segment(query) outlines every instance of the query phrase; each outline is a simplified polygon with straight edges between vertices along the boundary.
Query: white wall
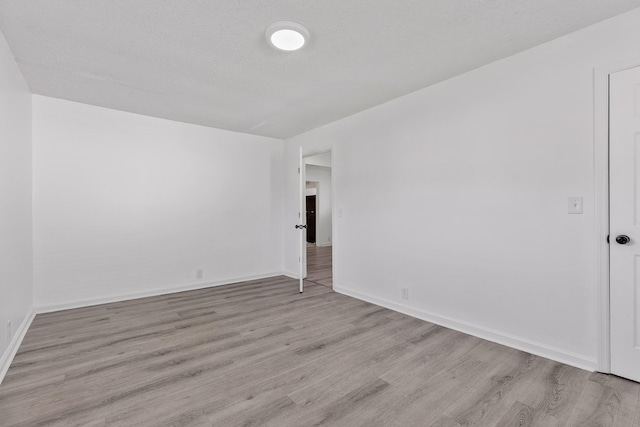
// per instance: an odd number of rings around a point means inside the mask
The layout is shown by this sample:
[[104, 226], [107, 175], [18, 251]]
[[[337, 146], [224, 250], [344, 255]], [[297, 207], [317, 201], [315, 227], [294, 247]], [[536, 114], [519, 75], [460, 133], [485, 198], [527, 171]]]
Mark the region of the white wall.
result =
[[[156, 293], [169, 289], [188, 288], [277, 274], [282, 271], [282, 141], [159, 119], [34, 95], [34, 273], [36, 306], [51, 309]], [[196, 273], [200, 268], [204, 271], [201, 280]]]
[[[20, 327], [28, 322], [33, 301], [32, 283], [31, 168], [31, 94], [3, 37], [0, 32], [0, 382], [12, 358], [10, 354], [17, 346]], [[12, 323], [10, 337], [7, 333], [7, 321]]]
[[[336, 226], [334, 230], [334, 289], [578, 366], [594, 368], [597, 348], [597, 240], [594, 201], [594, 67], [629, 57], [637, 57], [639, 66], [640, 13], [638, 9], [564, 37], [286, 141], [286, 270], [295, 271], [297, 246], [294, 228], [296, 207], [296, 152], [301, 144], [308, 153], [332, 148], [334, 163]], [[584, 195], [584, 215], [567, 214], [567, 196]], [[401, 300], [400, 287], [409, 287], [409, 300]]]
[[316, 182], [317, 186], [316, 190], [317, 194], [316, 237], [316, 245], [321, 246], [331, 246], [332, 220], [331, 173], [330, 168], [311, 165], [306, 165], [306, 180]]

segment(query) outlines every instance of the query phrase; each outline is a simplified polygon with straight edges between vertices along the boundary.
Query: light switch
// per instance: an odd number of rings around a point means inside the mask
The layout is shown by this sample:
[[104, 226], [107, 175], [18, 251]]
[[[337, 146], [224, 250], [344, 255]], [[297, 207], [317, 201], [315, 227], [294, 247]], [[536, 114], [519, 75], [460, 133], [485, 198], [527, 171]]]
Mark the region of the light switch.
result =
[[343, 208], [339, 208], [338, 211], [338, 216], [339, 218], [343, 218], [344, 214], [344, 212]]
[[583, 197], [579, 196], [574, 196], [576, 197], [569, 197], [568, 200], [568, 213], [571, 214], [582, 214], [583, 212]]

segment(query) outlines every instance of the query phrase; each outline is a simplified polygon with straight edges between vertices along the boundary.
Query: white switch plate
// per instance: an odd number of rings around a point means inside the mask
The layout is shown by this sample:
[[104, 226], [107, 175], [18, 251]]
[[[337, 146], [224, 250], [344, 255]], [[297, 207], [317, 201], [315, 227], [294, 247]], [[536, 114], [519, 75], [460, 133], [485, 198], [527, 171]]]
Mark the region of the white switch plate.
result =
[[339, 218], [343, 218], [344, 214], [344, 210], [343, 208], [339, 208], [338, 211], [338, 216]]
[[583, 197], [579, 196], [575, 196], [573, 197], [569, 197], [568, 200], [568, 213], [571, 214], [582, 214], [583, 212]]

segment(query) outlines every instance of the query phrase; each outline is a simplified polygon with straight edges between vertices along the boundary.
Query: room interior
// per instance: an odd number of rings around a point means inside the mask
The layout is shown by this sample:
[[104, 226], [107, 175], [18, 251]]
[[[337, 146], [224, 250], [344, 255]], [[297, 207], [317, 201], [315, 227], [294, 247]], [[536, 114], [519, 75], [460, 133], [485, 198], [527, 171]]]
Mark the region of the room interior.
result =
[[[181, 316], [201, 316], [209, 303], [222, 317], [287, 303], [309, 307], [264, 318], [291, 343], [322, 327], [358, 338], [337, 348], [328, 345], [323, 359], [344, 357], [344, 368], [330, 390], [292, 388], [286, 397], [257, 391], [254, 409], [245, 386], [237, 388], [238, 402], [224, 396], [209, 410], [201, 397], [176, 395], [162, 412], [170, 422], [181, 402], [187, 406], [181, 424], [224, 425], [246, 422], [240, 412], [261, 425], [304, 425], [308, 421], [347, 426], [374, 420], [375, 402], [390, 415], [376, 425], [419, 425], [421, 396], [402, 404], [395, 383], [422, 389], [416, 378], [389, 367], [398, 362], [419, 370], [444, 366], [475, 345], [474, 360], [484, 368], [483, 375], [503, 375], [493, 355], [498, 354], [530, 384], [536, 384], [528, 369], [557, 373], [571, 391], [559, 415], [542, 411], [532, 391], [509, 385], [519, 397], [479, 410], [491, 397], [447, 394], [458, 406], [435, 402], [432, 425], [495, 425], [525, 414], [530, 424], [574, 425], [597, 418], [606, 425], [640, 425], [640, 376], [612, 367], [609, 286], [609, 75], [640, 66], [640, 0], [469, 2], [295, 3], [245, 4], [224, 0], [213, 2], [25, 2], [9, 0], [0, 3], [0, 333], [0, 407], [9, 412], [25, 384], [11, 383], [10, 365], [16, 362], [16, 381], [39, 345], [62, 345], [74, 331], [90, 340], [87, 320], [111, 319], [114, 328], [130, 321], [182, 322]], [[311, 283], [303, 295], [298, 293], [299, 259], [300, 148], [305, 156], [331, 151], [331, 237], [322, 243], [331, 255], [331, 287]], [[305, 45], [299, 51], [283, 52], [272, 46], [264, 31], [277, 21], [300, 23]], [[347, 363], [365, 363], [354, 354], [374, 352], [374, 340], [394, 355], [360, 378], [364, 388], [349, 389]], [[74, 372], [52, 371], [29, 381], [48, 387], [61, 386]], [[272, 357], [278, 375], [319, 368]], [[130, 414], [130, 420], [151, 420], [156, 395]], [[256, 361], [229, 351], [230, 376]], [[299, 340], [294, 359], [317, 354], [308, 342]], [[69, 426], [94, 422], [81, 410], [69, 414]], [[147, 351], [141, 341], [132, 352], [163, 351], [151, 337]], [[107, 408], [100, 409], [102, 423], [120, 423]], [[359, 406], [358, 393], [371, 394], [372, 406]], [[153, 315], [152, 307], [165, 304], [177, 311]], [[143, 300], [149, 303], [146, 321], [135, 310]], [[233, 336], [263, 332], [238, 329], [228, 319]], [[455, 368], [470, 376], [469, 360]], [[42, 409], [55, 421], [56, 407]]]

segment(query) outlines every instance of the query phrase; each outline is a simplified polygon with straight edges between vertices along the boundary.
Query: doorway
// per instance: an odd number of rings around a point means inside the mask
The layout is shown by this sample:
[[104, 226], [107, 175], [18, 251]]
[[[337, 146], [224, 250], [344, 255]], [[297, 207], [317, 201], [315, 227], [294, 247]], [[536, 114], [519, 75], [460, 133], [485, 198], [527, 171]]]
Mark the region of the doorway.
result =
[[[306, 198], [306, 223], [307, 227], [306, 231], [306, 242], [314, 244], [316, 243], [316, 228], [317, 226], [316, 221], [317, 199], [317, 194], [309, 195], [307, 192]], [[318, 183], [313, 183], [307, 182], [307, 191], [308, 193], [311, 183], [314, 187]]]
[[305, 282], [309, 284], [315, 284], [331, 288], [333, 287], [333, 204], [332, 161], [331, 152], [329, 151], [304, 157], [306, 224], [306, 245], [304, 257]]

